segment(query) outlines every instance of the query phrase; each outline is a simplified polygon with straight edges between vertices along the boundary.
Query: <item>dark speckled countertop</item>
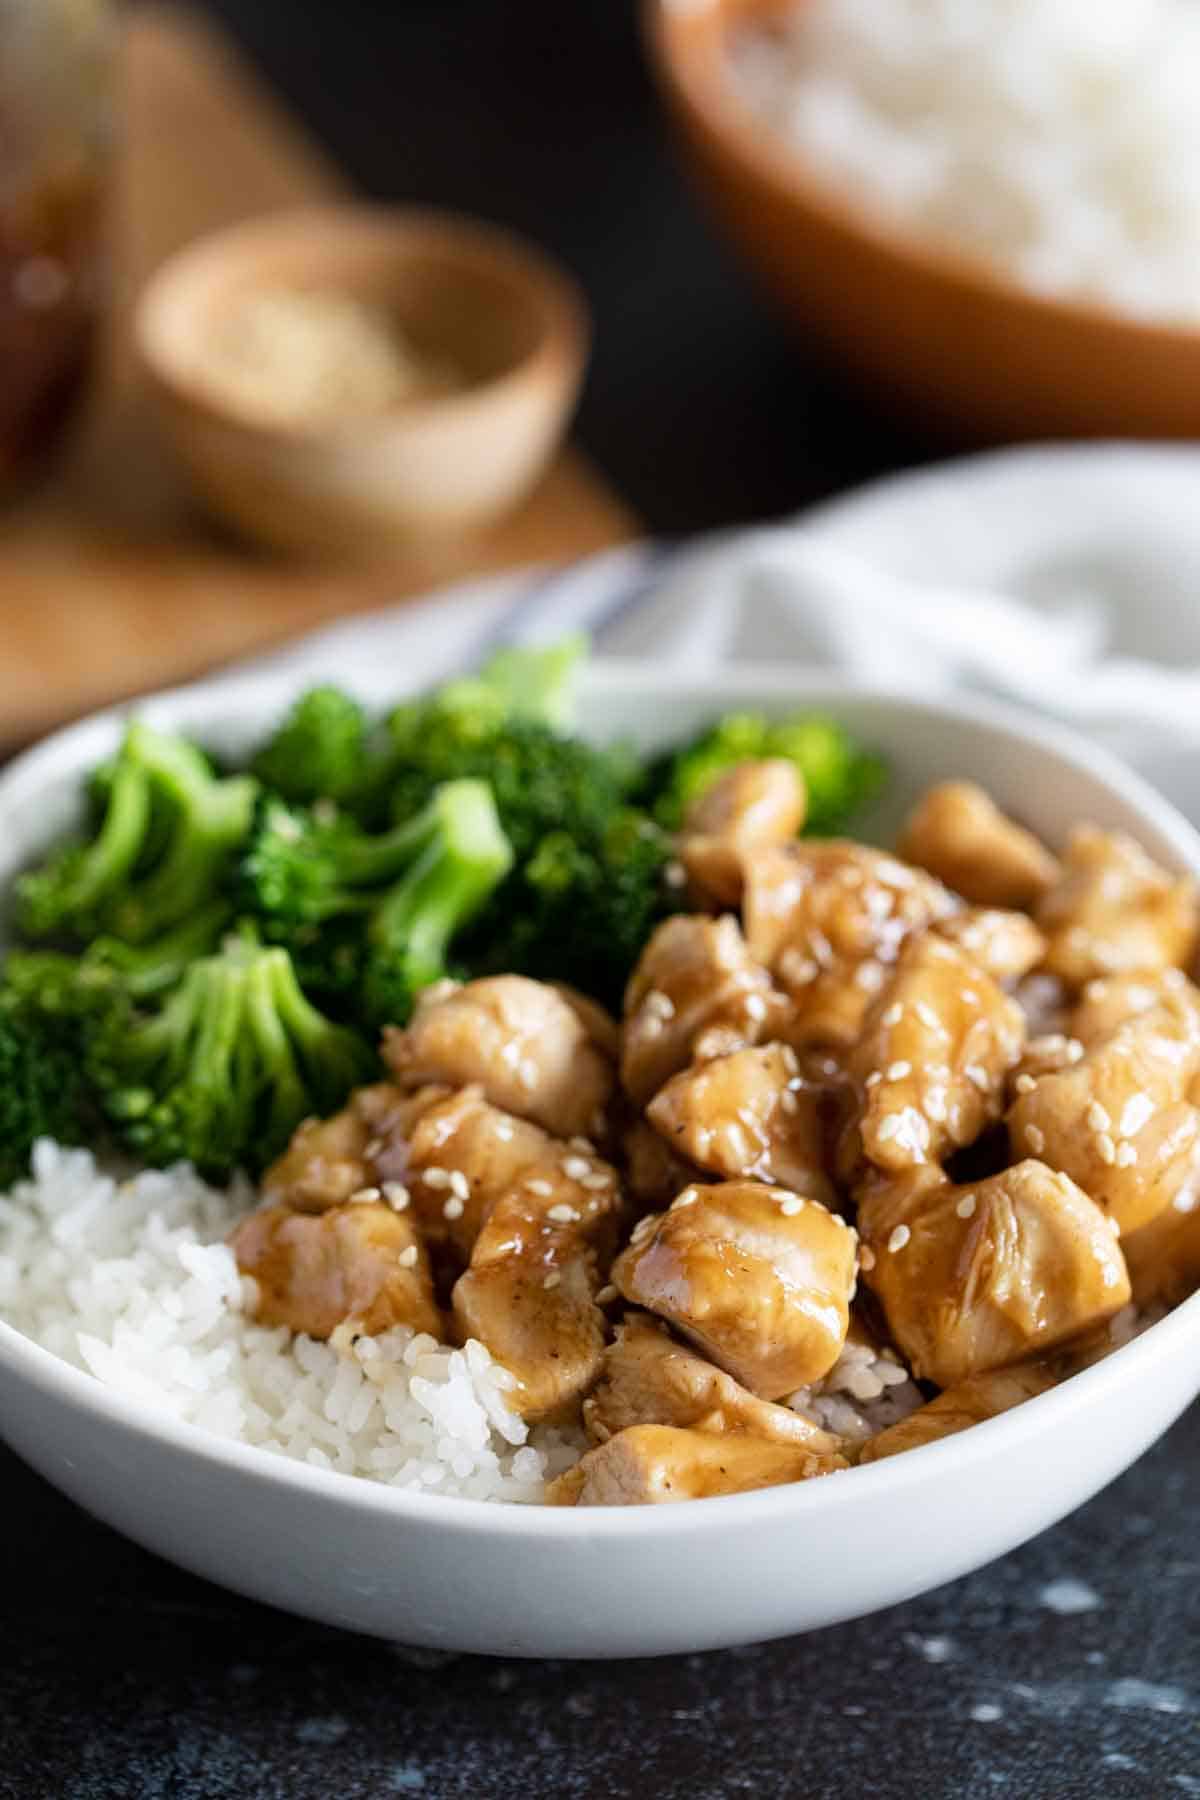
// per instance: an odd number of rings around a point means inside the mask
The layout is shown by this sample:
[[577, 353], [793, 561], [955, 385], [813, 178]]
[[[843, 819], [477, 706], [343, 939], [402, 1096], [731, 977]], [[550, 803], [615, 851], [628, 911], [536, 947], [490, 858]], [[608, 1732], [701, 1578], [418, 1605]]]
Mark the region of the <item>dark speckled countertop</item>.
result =
[[6, 1800], [372, 1800], [407, 1794], [426, 1800], [642, 1800], [721, 1800], [740, 1794], [816, 1800], [986, 1800], [1136, 1800], [1200, 1795], [1200, 1559], [1195, 1496], [1200, 1477], [1200, 1413], [1195, 1412], [1129, 1474], [1067, 1522], [992, 1567], [904, 1607], [812, 1636], [694, 1656], [626, 1663], [511, 1662], [406, 1651], [304, 1623], [225, 1594], [148, 1556], [84, 1517], [10, 1458], [0, 1460], [8, 1526], [0, 1543], [6, 1610], [0, 1698], [0, 1792]]
[[[0, 1450], [0, 1572], [6, 1597], [0, 1667], [0, 1800], [490, 1800], [777, 1797], [900, 1800], [1171, 1800], [1200, 1792], [1200, 1412], [1195, 1411], [1133, 1471], [1073, 1518], [1000, 1563], [904, 1608], [803, 1639], [657, 1662], [570, 1664], [429, 1658], [305, 1624], [228, 1595], [144, 1554], [88, 1519]], [[909, 441], [851, 399], [829, 372], [800, 361], [706, 231], [669, 161], [638, 52], [632, 0], [338, 0], [208, 0], [366, 190], [482, 211], [537, 235], [578, 271], [598, 316], [598, 351], [582, 414], [583, 442], [656, 531], [675, 533], [778, 512], [944, 447]]]

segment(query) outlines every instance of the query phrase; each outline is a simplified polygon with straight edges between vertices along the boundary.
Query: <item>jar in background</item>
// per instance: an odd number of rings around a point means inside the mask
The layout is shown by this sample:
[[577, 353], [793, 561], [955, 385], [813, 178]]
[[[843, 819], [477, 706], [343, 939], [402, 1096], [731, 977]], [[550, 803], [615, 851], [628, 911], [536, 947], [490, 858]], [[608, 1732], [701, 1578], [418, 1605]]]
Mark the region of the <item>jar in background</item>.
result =
[[88, 370], [102, 288], [103, 203], [111, 157], [115, 22], [108, 0], [0, 0], [0, 498], [9, 495], [46, 461], [71, 418]]

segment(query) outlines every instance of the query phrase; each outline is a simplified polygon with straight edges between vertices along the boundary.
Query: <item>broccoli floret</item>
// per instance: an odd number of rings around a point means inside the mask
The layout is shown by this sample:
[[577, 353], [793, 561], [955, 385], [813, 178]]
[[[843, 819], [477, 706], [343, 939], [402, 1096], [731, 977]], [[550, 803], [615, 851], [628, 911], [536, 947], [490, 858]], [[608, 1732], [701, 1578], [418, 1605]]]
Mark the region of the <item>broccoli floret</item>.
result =
[[113, 766], [103, 786], [102, 812], [95, 833], [87, 843], [69, 843], [52, 854], [44, 863], [19, 877], [16, 886], [18, 925], [23, 934], [37, 940], [69, 935], [84, 941], [94, 933], [100, 908], [127, 880], [143, 853], [152, 813], [152, 792], [148, 772], [138, 760], [123, 756]]
[[278, 1153], [303, 1117], [336, 1109], [353, 1086], [370, 1078], [375, 1060], [362, 1038], [327, 1019], [303, 994], [286, 951], [242, 936], [230, 940], [218, 954], [193, 962], [181, 983], [153, 1010], [120, 1009], [108, 1017], [89, 1045], [88, 1071], [106, 1115], [122, 1143], [154, 1166], [188, 1159], [208, 1176], [221, 1179], [240, 1166], [255, 1173]]
[[443, 785], [413, 825], [421, 828], [424, 843], [404, 876], [387, 893], [370, 917], [362, 1001], [366, 1017], [375, 1024], [405, 1022], [417, 993], [450, 973], [447, 960], [452, 941], [479, 911], [513, 866], [513, 850], [501, 827], [491, 791], [485, 782], [465, 780]]
[[28, 1172], [33, 1144], [43, 1136], [68, 1144], [88, 1141], [91, 1125], [87, 1084], [81, 1069], [77, 1038], [62, 1018], [55, 1018], [27, 1004], [21, 993], [5, 983], [0, 986], [0, 1187], [7, 1188]]
[[301, 804], [327, 799], [343, 802], [363, 784], [369, 764], [368, 727], [363, 709], [351, 696], [332, 686], [319, 686], [302, 695], [252, 762], [252, 771], [260, 781], [288, 801]]
[[216, 950], [233, 914], [228, 903], [217, 899], [167, 934], [144, 945], [133, 946], [111, 937], [98, 937], [80, 954], [48, 950], [13, 950], [4, 964], [4, 987], [20, 999], [22, 1004], [52, 1018], [86, 1021], [126, 997], [136, 1000], [162, 993], [179, 983], [193, 961]]
[[346, 815], [320, 807], [308, 809], [290, 807], [268, 794], [259, 801], [252, 832], [238, 861], [236, 891], [240, 902], [254, 915], [292, 927], [315, 926], [340, 915], [366, 912], [375, 902], [371, 889], [377, 890], [399, 875], [426, 846], [437, 819], [435, 800], [401, 824], [377, 835], [365, 831]]
[[572, 634], [552, 645], [541, 647], [509, 647], [496, 652], [479, 673], [478, 683], [491, 690], [503, 704], [503, 716], [539, 722], [565, 734], [575, 722], [577, 675], [588, 653], [589, 643], [585, 634]]
[[168, 802], [171, 814], [168, 836], [151, 868], [133, 881], [106, 908], [104, 921], [111, 934], [130, 943], [143, 943], [186, 919], [221, 893], [234, 854], [250, 827], [259, 784], [250, 776], [217, 777], [200, 750], [179, 737], [156, 732], [136, 721], [127, 735], [124, 753], [148, 771], [154, 790]]
[[168, 990], [181, 980], [192, 962], [215, 951], [233, 920], [233, 908], [229, 900], [217, 896], [167, 931], [145, 943], [131, 944], [112, 936], [99, 936], [89, 944], [78, 962], [84, 978], [99, 986], [104, 980], [139, 1000]]
[[690, 805], [722, 774], [739, 762], [776, 757], [793, 762], [804, 777], [809, 801], [804, 831], [812, 835], [830, 835], [839, 831], [877, 792], [887, 771], [883, 759], [857, 742], [837, 721], [819, 714], [800, 714], [776, 721], [756, 713], [729, 713], [689, 743], [657, 759], [650, 767], [642, 797], [650, 807], [659, 823], [669, 830], [678, 830]]
[[136, 721], [129, 727], [117, 759], [94, 790], [102, 810], [95, 832], [86, 842], [67, 845], [17, 883], [18, 925], [24, 935], [37, 941], [56, 937], [84, 944], [103, 932], [131, 944], [141, 944], [183, 922], [219, 896], [233, 852], [249, 830], [257, 786], [251, 777], [218, 778], [200, 750], [184, 740]]
[[486, 779], [493, 789], [502, 824], [519, 859], [526, 858], [549, 831], [560, 829], [589, 842], [604, 831], [613, 813], [622, 806], [638, 772], [623, 747], [599, 749], [562, 734], [573, 712], [573, 674], [586, 646], [581, 638], [547, 650], [503, 650], [478, 676], [457, 680], [392, 712], [387, 722], [393, 750], [389, 779], [392, 818], [402, 820], [419, 811], [437, 785], [455, 779]]
[[287, 807], [271, 796], [261, 800], [254, 830], [238, 866], [237, 897], [270, 941], [287, 946], [303, 986], [330, 1004], [344, 1005], [352, 993], [363, 996], [370, 1022], [399, 1022], [408, 1014], [414, 989], [444, 974], [443, 952], [457, 928], [466, 922], [512, 865], [512, 851], [500, 827], [490, 790], [483, 781], [445, 783], [405, 822], [377, 835], [366, 832], [343, 814]]
[[679, 905], [678, 894], [664, 880], [671, 845], [663, 832], [644, 813], [628, 809], [614, 815], [601, 839], [589, 846], [558, 830], [543, 838], [528, 861], [509, 876], [462, 945], [462, 956], [475, 973], [514, 971], [537, 978], [564, 980], [618, 1011], [630, 972], [656, 924]]
[[411, 743], [393, 773], [392, 792], [393, 817], [403, 819], [420, 810], [435, 787], [450, 779], [484, 779], [491, 785], [502, 824], [519, 860], [529, 856], [546, 833], [561, 828], [578, 840], [590, 842], [602, 835], [614, 813], [624, 807], [630, 771], [624, 754], [595, 748], [576, 739], [562, 738], [544, 724], [513, 720], [488, 737], [477, 738], [470, 724], [463, 730], [451, 715], [431, 717], [424, 737]]

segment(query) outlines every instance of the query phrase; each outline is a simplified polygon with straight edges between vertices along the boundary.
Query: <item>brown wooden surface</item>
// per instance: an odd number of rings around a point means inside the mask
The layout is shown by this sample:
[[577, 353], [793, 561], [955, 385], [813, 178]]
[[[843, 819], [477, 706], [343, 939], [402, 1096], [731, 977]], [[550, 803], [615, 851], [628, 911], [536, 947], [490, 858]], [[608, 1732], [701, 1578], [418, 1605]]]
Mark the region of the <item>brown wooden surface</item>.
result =
[[289, 565], [234, 544], [201, 518], [153, 425], [131, 356], [127, 328], [131, 303], [146, 277], [170, 252], [205, 231], [271, 207], [338, 193], [338, 175], [208, 27], [182, 12], [154, 9], [128, 19], [123, 61], [125, 141], [115, 199], [116, 296], [93, 398], [74, 445], [52, 482], [30, 501], [0, 517], [0, 748], [8, 748], [106, 701], [177, 681], [341, 615], [378, 606], [447, 581], [544, 559], [564, 560], [630, 537], [634, 518], [576, 453], [566, 452], [522, 510], [483, 538], [416, 549], [399, 563], [367, 570]]

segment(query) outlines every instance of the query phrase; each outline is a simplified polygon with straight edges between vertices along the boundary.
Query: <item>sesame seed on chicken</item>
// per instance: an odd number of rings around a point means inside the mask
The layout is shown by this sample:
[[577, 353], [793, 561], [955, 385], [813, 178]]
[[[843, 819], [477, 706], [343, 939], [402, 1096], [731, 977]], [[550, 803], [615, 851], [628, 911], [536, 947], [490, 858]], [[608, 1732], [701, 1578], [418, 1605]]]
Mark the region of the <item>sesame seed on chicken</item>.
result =
[[931, 931], [911, 938], [902, 951], [893, 976], [867, 1015], [862, 1035], [847, 1059], [847, 1073], [856, 1094], [856, 1106], [841, 1146], [843, 1172], [851, 1177], [865, 1158], [880, 1169], [896, 1171], [922, 1164], [935, 1164], [974, 1139], [1001, 1114], [1006, 1074], [1019, 1056], [1024, 1036], [1024, 1019], [1019, 1007], [958, 948]]
[[856, 1236], [843, 1220], [818, 1202], [754, 1181], [739, 1181], [686, 1189], [663, 1214], [649, 1215], [635, 1226], [629, 1244], [613, 1264], [612, 1281], [627, 1300], [663, 1317], [723, 1369], [762, 1399], [777, 1399], [823, 1376], [835, 1363], [845, 1339], [856, 1274]]
[[1041, 896], [1033, 917], [1049, 940], [1043, 967], [1076, 989], [1101, 976], [1186, 966], [1195, 952], [1200, 921], [1196, 883], [1167, 874], [1127, 835], [1081, 825], [1071, 834], [1062, 863], [1061, 879]]
[[785, 997], [773, 989], [768, 973], [751, 956], [736, 920], [727, 914], [718, 919], [680, 914], [665, 921], [651, 937], [628, 985], [622, 1034], [621, 1079], [630, 1098], [642, 1106], [695, 1055], [709, 1056], [781, 1037], [791, 1012]]
[[1129, 1280], [1119, 1246], [1101, 1209], [1070, 1179], [1033, 1159], [970, 1186], [956, 1185], [939, 1169], [927, 1166], [874, 1182], [859, 1196], [858, 1223], [864, 1246], [874, 1253], [869, 1269], [864, 1257], [864, 1279], [883, 1307], [889, 1331], [916, 1375], [944, 1388], [1050, 1348], [1114, 1315], [1130, 1298]]
[[825, 1090], [803, 1079], [795, 1052], [785, 1045], [773, 1044], [736, 1051], [682, 1071], [661, 1089], [647, 1109], [647, 1117], [672, 1147], [695, 1165], [727, 1179], [746, 1177], [781, 1186], [832, 1205], [835, 1191], [825, 1168]]
[[579, 1009], [551, 985], [512, 975], [485, 978], [423, 996], [407, 1029], [385, 1032], [384, 1057], [398, 1082], [407, 1087], [436, 1082], [452, 1087], [479, 1084], [491, 1103], [564, 1137], [593, 1131], [602, 1120], [615, 1083], [612, 1061], [595, 1040]]
[[908, 935], [961, 910], [961, 903], [941, 883], [882, 852], [852, 842], [807, 840], [762, 854], [748, 866], [743, 913], [749, 952], [767, 967], [793, 1003], [796, 1018], [784, 1035], [797, 1048], [816, 1046], [847, 1047], [858, 1037], [864, 1018]]

